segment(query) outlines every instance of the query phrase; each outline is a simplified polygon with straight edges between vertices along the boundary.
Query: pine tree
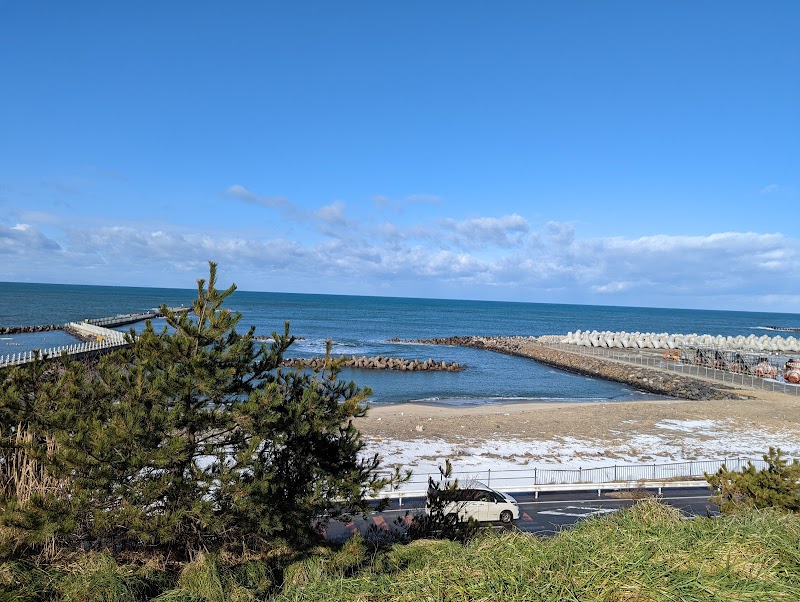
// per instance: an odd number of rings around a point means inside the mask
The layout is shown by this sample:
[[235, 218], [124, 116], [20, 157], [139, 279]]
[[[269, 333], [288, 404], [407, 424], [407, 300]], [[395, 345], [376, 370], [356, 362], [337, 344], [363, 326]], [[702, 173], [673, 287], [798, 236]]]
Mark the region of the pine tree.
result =
[[712, 487], [716, 488], [717, 492], [713, 499], [723, 513], [734, 511], [741, 507], [764, 508], [772, 507], [785, 509], [795, 512], [800, 512], [800, 462], [794, 461], [790, 464], [784, 457], [780, 448], [770, 448], [768, 453], [762, 456], [768, 467], [758, 471], [750, 461], [742, 472], [731, 471], [724, 465], [713, 475], [706, 475], [706, 479]]
[[368, 390], [338, 380], [339, 366], [329, 359], [324, 370], [315, 373], [281, 368], [283, 356], [294, 340], [286, 322], [283, 334], [273, 334], [269, 345], [256, 342], [254, 327], [241, 335], [235, 330], [242, 316], [223, 307], [236, 288], [216, 289], [216, 264], [211, 263], [208, 281], [198, 280], [198, 296], [189, 312], [173, 312], [162, 306], [167, 326], [158, 333], [149, 322], [141, 334], [129, 333], [129, 347], [105, 356], [94, 366], [68, 365], [70, 391], [40, 411], [37, 429], [55, 438], [57, 451], [53, 458], [42, 458], [50, 472], [69, 484], [68, 509], [64, 508], [64, 497], [43, 499], [27, 510], [18, 508], [5, 521], [23, 530], [49, 509], [59, 508], [65, 520], [57, 530], [64, 539], [81, 539], [91, 547], [158, 548], [177, 558], [198, 550], [214, 550], [226, 545], [256, 547], [276, 537], [303, 542], [315, 537], [325, 523], [319, 516], [333, 517], [367, 511], [367, 495], [387, 484], [378, 474], [379, 457], [362, 458], [363, 440], [351, 420], [365, 414]]

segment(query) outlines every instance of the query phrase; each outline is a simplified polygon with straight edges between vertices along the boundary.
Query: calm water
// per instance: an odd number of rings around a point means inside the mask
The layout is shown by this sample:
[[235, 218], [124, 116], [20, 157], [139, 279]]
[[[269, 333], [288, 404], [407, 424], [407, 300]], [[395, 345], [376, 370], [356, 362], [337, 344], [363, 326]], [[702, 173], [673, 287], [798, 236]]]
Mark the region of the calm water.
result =
[[[325, 339], [333, 339], [335, 354], [376, 355], [456, 361], [469, 367], [461, 373], [418, 373], [347, 371], [342, 376], [372, 388], [374, 402], [425, 401], [458, 404], [480, 404], [503, 400], [561, 400], [604, 401], [630, 398], [636, 392], [621, 385], [568, 374], [526, 360], [472, 349], [392, 343], [386, 341], [391, 338], [414, 339], [460, 335], [523, 335], [564, 334], [577, 329], [734, 335], [757, 333], [765, 326], [800, 327], [800, 315], [796, 314], [466, 301], [246, 292], [236, 291], [228, 305], [243, 314], [241, 332], [252, 324], [260, 336], [282, 330], [284, 321], [291, 321], [291, 332], [299, 338], [289, 355], [306, 356], [324, 353]], [[165, 303], [174, 306], [190, 304], [197, 290], [0, 283], [0, 326], [55, 324], [147, 310]], [[59, 331], [49, 333], [0, 337], [0, 354], [71, 343], [75, 340]]]

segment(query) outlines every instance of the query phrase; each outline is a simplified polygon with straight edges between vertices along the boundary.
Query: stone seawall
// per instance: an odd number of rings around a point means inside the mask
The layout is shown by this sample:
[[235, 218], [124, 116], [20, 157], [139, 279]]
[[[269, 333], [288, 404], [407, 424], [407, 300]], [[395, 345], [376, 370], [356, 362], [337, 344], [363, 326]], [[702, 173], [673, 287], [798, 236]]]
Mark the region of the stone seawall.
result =
[[749, 399], [752, 397], [734, 392], [731, 387], [723, 384], [711, 383], [685, 375], [611, 360], [605, 358], [568, 352], [550, 347], [534, 338], [522, 337], [449, 337], [411, 341], [417, 343], [461, 346], [481, 349], [529, 358], [544, 364], [570, 372], [622, 383], [641, 391], [683, 399], [696, 400], [729, 399]]
[[[450, 363], [443, 361], [438, 362], [431, 359], [421, 361], [417, 359], [410, 360], [403, 358], [396, 358], [380, 356], [375, 357], [337, 356], [332, 360], [343, 360], [343, 365], [349, 368], [379, 370], [417, 371], [445, 371], [454, 372], [464, 370], [465, 366], [456, 362]], [[284, 360], [283, 365], [287, 367], [321, 369], [325, 362], [324, 358], [319, 357], [315, 358], [293, 358]]]
[[4, 327], [0, 326], [0, 335], [21, 334], [44, 332], [64, 329], [62, 325], [38, 325], [36, 326], [12, 326]]

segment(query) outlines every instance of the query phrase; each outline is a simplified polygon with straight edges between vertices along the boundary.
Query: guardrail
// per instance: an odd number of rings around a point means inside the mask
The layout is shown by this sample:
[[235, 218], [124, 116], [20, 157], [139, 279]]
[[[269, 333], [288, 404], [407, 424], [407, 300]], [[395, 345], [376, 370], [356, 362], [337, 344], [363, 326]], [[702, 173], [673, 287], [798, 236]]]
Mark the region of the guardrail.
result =
[[[544, 346], [579, 354], [606, 358], [618, 361], [672, 371], [713, 380], [757, 389], [780, 392], [795, 395], [800, 395], [800, 385], [762, 378], [754, 375], [727, 371], [708, 366], [696, 365], [666, 359], [657, 353], [631, 350], [627, 351], [617, 350], [613, 348], [579, 346], [574, 344], [558, 343], [545, 343]], [[761, 355], [769, 355], [765, 352]]]
[[[541, 492], [597, 492], [597, 496], [601, 498], [603, 491], [634, 490], [657, 490], [657, 495], [662, 495], [664, 489], [675, 488], [695, 488], [709, 485], [706, 481], [699, 479], [679, 481], [636, 481], [599, 483], [532, 485], [516, 487], [492, 487], [496, 490], [506, 492], [532, 492], [537, 500]], [[404, 489], [395, 491], [380, 491], [376, 497], [380, 499], [397, 499], [398, 507], [402, 508], [404, 499], [427, 498], [427, 490], [408, 490]]]

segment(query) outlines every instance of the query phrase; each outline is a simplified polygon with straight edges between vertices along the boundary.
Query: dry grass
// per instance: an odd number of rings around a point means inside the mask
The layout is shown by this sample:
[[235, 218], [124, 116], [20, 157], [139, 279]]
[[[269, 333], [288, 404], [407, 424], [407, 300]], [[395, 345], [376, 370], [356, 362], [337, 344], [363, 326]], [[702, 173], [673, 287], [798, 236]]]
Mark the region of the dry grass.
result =
[[[35, 443], [33, 434], [21, 425], [17, 425], [13, 433], [6, 435], [0, 450], [0, 495], [6, 499], [16, 498], [17, 503], [23, 506], [27, 504], [33, 495], [59, 492], [62, 488], [62, 483], [48, 474], [44, 467], [29, 451]], [[43, 450], [48, 457], [52, 457], [55, 450], [55, 443], [52, 437], [48, 435], [43, 445]]]
[[[0, 450], [0, 502], [14, 499], [17, 508], [25, 508], [35, 495], [60, 494], [65, 491], [65, 483], [53, 477], [31, 451], [37, 445], [42, 446], [39, 451], [51, 458], [55, 451], [55, 442], [52, 436], [48, 435], [43, 443], [36, 442], [33, 433], [22, 425], [17, 425], [13, 432], [4, 436]], [[44, 558], [54, 558], [57, 552], [55, 538], [51, 538], [41, 546], [40, 554]], [[0, 526], [0, 543], [18, 541], [19, 533], [14, 529]]]

